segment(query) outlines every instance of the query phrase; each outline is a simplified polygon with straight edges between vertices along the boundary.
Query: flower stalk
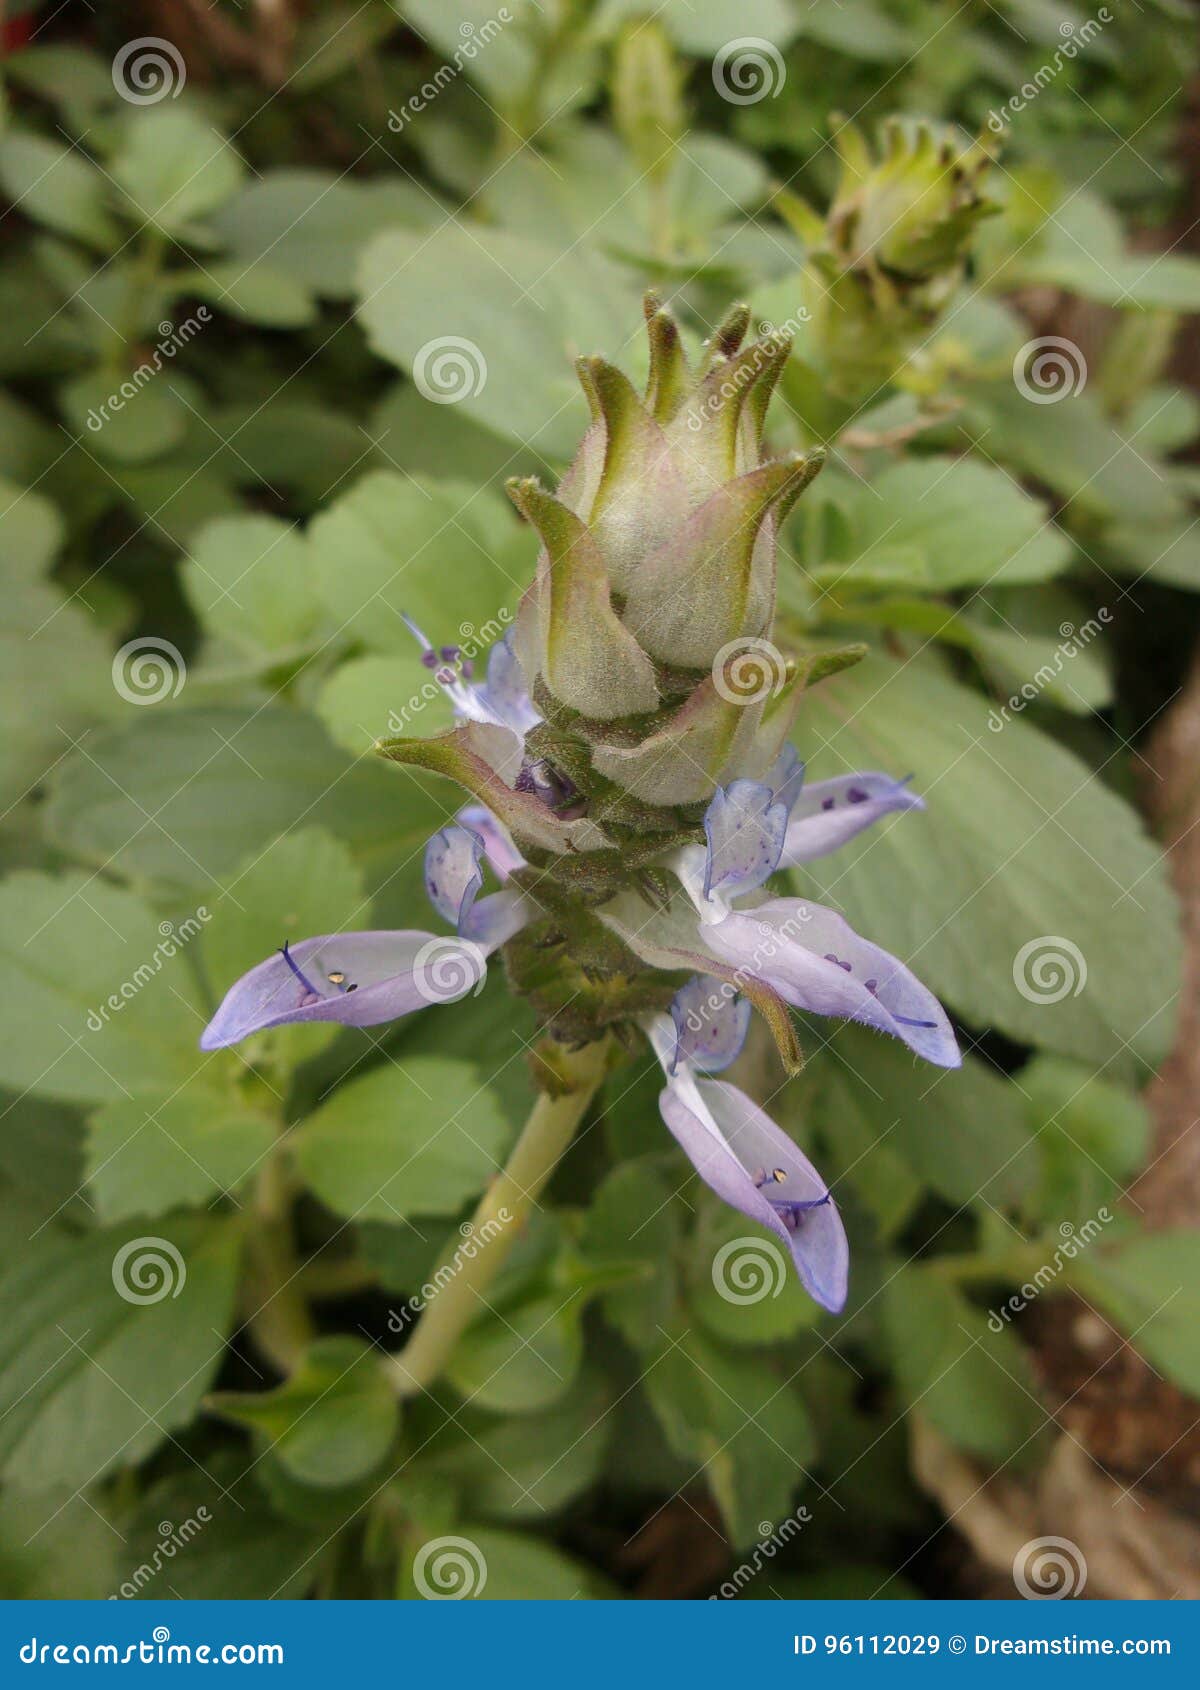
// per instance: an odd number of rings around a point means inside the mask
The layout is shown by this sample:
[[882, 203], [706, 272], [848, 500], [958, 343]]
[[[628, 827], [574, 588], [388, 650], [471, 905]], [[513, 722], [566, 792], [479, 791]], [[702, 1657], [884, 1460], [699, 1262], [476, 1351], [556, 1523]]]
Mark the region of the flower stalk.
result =
[[401, 1353], [389, 1357], [386, 1365], [399, 1396], [410, 1396], [428, 1388], [444, 1370], [465, 1330], [486, 1305], [486, 1293], [507, 1259], [539, 1197], [572, 1140], [604, 1076], [608, 1054], [607, 1041], [599, 1041], [574, 1051], [557, 1044], [541, 1054], [551, 1071], [553, 1090], [541, 1090], [506, 1165], [484, 1194], [472, 1219], [472, 1236], [478, 1244], [426, 1306], [412, 1338]]

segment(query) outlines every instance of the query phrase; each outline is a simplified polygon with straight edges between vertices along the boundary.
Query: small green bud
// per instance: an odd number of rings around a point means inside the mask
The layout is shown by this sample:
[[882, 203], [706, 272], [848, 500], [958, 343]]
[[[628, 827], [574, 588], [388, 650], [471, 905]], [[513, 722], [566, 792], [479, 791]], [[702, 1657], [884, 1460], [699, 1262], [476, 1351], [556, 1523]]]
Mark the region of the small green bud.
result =
[[675, 146], [686, 127], [682, 97], [683, 73], [666, 32], [656, 20], [650, 17], [630, 23], [619, 35], [615, 49], [611, 92], [615, 126], [642, 174], [659, 178], [669, 170]]

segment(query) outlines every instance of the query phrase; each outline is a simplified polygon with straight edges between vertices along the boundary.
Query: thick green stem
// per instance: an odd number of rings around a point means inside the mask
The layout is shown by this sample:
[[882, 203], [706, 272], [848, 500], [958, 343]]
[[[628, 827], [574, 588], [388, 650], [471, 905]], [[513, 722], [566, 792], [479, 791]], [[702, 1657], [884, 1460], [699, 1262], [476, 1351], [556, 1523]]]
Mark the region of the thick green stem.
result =
[[509, 1255], [526, 1220], [572, 1138], [604, 1076], [607, 1047], [602, 1041], [576, 1051], [556, 1050], [551, 1064], [562, 1095], [540, 1094], [504, 1169], [493, 1181], [474, 1212], [469, 1255], [462, 1244], [446, 1257], [440, 1287], [427, 1303], [411, 1340], [400, 1354], [387, 1358], [393, 1384], [401, 1397], [427, 1388], [443, 1371], [467, 1325], [483, 1310], [486, 1292]]
[[249, 1327], [257, 1345], [283, 1375], [292, 1372], [316, 1333], [298, 1278], [299, 1268], [292, 1231], [291, 1198], [281, 1139], [273, 1149], [260, 1170], [255, 1197], [255, 1225], [249, 1238], [247, 1283], [245, 1289]]

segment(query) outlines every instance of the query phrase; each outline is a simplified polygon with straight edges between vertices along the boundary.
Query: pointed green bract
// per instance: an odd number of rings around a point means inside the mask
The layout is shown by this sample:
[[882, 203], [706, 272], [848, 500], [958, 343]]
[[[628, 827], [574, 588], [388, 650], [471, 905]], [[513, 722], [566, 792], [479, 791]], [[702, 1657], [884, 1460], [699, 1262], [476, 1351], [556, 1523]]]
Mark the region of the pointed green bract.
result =
[[544, 547], [536, 588], [543, 677], [561, 702], [596, 720], [604, 720], [654, 711], [658, 702], [653, 667], [644, 650], [613, 612], [604, 557], [595, 539], [575, 513], [530, 479], [508, 484], [514, 502], [540, 534]]

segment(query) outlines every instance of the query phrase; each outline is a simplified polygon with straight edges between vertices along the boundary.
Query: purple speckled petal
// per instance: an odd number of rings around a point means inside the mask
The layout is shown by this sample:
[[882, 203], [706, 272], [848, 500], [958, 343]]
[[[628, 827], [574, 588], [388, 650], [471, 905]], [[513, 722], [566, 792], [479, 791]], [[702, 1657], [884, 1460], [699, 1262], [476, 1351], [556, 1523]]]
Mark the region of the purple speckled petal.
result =
[[838, 1210], [816, 1169], [793, 1142], [754, 1102], [734, 1086], [719, 1081], [697, 1082], [688, 1069], [681, 1069], [659, 1095], [660, 1113], [702, 1180], [724, 1201], [783, 1240], [805, 1289], [820, 1305], [837, 1314], [846, 1301], [849, 1257], [848, 1243]]
[[777, 899], [700, 928], [702, 941], [717, 956], [770, 985], [789, 1004], [814, 1013], [856, 1020], [901, 1039], [917, 1054], [941, 1067], [959, 1067], [962, 1061], [950, 1023], [937, 999], [897, 958], [858, 936], [841, 915], [825, 907], [798, 899]]
[[879, 772], [866, 772], [815, 783], [805, 788], [793, 810], [784, 840], [779, 867], [790, 867], [831, 853], [890, 812], [925, 808], [924, 799], [908, 790], [906, 783]]
[[708, 845], [704, 885], [705, 896], [732, 897], [759, 887], [776, 870], [789, 819], [786, 807], [776, 802], [770, 785], [742, 778], [716, 791], [705, 814], [704, 825]]
[[434, 907], [447, 921], [463, 932], [483, 880], [481, 861], [484, 850], [484, 841], [466, 827], [454, 825], [442, 830], [430, 839], [425, 850], [424, 877], [426, 893]]
[[714, 978], [697, 975], [677, 993], [669, 1008], [676, 1032], [676, 1045], [670, 1068], [672, 1074], [681, 1062], [706, 1072], [721, 1071], [735, 1061], [745, 1042], [751, 1010], [751, 1004], [724, 983]]
[[362, 1028], [391, 1020], [439, 1000], [424, 977], [433, 951], [464, 944], [459, 941], [416, 930], [375, 930], [309, 938], [272, 955], [247, 973], [231, 987], [199, 1041], [203, 1050], [224, 1048], [265, 1029], [292, 1022], [331, 1021]]
[[481, 805], [468, 805], [458, 813], [457, 822], [480, 838], [489, 865], [502, 883], [516, 870], [526, 866], [526, 861], [518, 849], [509, 831], [490, 810]]

